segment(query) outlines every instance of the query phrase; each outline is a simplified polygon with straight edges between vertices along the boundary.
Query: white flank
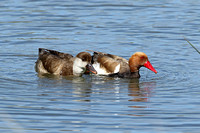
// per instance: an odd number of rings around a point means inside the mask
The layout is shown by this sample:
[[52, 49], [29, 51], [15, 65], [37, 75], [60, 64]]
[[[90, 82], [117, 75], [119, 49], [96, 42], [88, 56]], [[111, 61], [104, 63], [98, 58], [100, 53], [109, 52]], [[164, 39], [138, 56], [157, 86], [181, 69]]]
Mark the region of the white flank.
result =
[[111, 73], [105, 72], [107, 71], [103, 68], [101, 68], [99, 63], [94, 63], [96, 64], [93, 64], [94, 69], [96, 70], [98, 75], [107, 75]]
[[87, 64], [88, 63], [81, 60], [81, 59], [76, 57], [73, 64], [73, 75], [78, 76], [84, 73], [84, 70]]
[[120, 69], [120, 64], [116, 66], [114, 72], [114, 73], [118, 73]]
[[[100, 68], [100, 63], [94, 63], [93, 66], [95, 70], [96, 70], [98, 75], [108, 75], [113, 73], [108, 73], [105, 68], [101, 67]], [[118, 73], [120, 68], [120, 64], [118, 65], [117, 65], [114, 71], [114, 73]]]

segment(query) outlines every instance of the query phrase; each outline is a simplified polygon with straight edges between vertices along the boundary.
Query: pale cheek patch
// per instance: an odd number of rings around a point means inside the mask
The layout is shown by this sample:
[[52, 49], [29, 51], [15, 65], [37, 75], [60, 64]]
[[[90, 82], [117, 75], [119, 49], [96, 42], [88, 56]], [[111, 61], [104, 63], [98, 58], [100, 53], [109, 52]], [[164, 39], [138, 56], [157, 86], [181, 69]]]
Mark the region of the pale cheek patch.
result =
[[84, 73], [84, 70], [83, 67], [84, 69], [87, 64], [87, 62], [83, 62], [81, 59], [77, 58], [76, 58], [73, 65], [73, 75], [82, 75], [80, 74]]

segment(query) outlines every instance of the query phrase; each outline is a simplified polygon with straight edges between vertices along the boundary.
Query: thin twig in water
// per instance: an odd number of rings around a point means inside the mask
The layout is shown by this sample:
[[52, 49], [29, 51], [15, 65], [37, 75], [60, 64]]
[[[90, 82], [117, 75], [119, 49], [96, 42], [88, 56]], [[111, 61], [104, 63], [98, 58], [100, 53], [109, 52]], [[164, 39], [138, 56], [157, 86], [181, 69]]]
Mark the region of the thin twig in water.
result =
[[200, 55], [200, 51], [193, 45], [188, 41], [190, 40], [187, 40], [184, 36], [184, 39], [196, 50]]

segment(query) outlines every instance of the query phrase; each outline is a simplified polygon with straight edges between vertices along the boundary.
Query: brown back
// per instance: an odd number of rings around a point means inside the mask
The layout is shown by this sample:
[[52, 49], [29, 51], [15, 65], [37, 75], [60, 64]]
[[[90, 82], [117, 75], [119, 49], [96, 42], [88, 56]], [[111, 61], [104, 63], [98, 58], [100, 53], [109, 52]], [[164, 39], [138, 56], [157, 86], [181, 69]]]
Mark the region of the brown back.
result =
[[117, 62], [113, 59], [109, 57], [104, 55], [100, 55], [97, 60], [98, 63], [100, 63], [100, 66], [104, 68], [105, 68], [108, 73], [114, 73], [116, 66], [119, 65], [119, 62]]
[[54, 50], [45, 49], [43, 48], [39, 48], [39, 56], [43, 54], [47, 54], [48, 53], [56, 56], [62, 59], [69, 59], [73, 57], [71, 54], [59, 52]]
[[104, 53], [98, 52], [94, 52], [93, 58], [93, 62], [97, 62], [100, 63], [101, 67], [104, 67], [107, 71], [108, 72], [113, 73], [116, 67], [116, 66], [120, 64], [120, 69], [119, 73], [126, 73], [128, 72], [129, 74], [130, 70], [129, 66], [127, 62], [128, 62], [127, 60], [121, 57], [114, 55]]
[[74, 59], [72, 55], [63, 53], [57, 51], [45, 49], [39, 49], [39, 59], [41, 60], [44, 67], [48, 72], [53, 74], [68, 75], [73, 75], [73, 61]]

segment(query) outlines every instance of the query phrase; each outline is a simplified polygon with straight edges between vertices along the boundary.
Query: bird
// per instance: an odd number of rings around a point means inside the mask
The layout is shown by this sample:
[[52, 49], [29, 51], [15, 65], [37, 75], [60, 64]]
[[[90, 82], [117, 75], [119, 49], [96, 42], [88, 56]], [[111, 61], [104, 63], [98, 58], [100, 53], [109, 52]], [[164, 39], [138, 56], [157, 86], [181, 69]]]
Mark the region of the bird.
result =
[[92, 59], [91, 55], [87, 52], [81, 52], [76, 55], [76, 57], [73, 57], [71, 54], [59, 52], [57, 51], [43, 48], [39, 48], [38, 57], [37, 61], [35, 63], [35, 71], [39, 74], [49, 74], [67, 76], [71, 75], [78, 76], [82, 76], [82, 75], [85, 71], [87, 69], [91, 72], [96, 73], [96, 72], [91, 63], [91, 59]]
[[127, 61], [126, 59], [119, 56], [114, 55], [100, 52], [96, 51], [88, 50], [93, 52], [92, 60], [92, 64], [95, 70], [97, 75], [106, 75], [111, 77], [130, 78], [140, 78], [139, 70], [141, 67], [145, 67], [149, 69], [155, 73], [157, 73], [157, 72], [153, 67], [150, 62], [146, 54], [142, 52], [135, 52]]

